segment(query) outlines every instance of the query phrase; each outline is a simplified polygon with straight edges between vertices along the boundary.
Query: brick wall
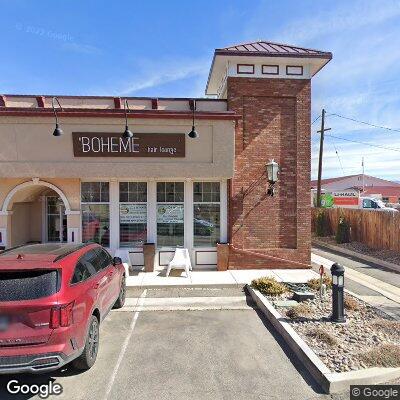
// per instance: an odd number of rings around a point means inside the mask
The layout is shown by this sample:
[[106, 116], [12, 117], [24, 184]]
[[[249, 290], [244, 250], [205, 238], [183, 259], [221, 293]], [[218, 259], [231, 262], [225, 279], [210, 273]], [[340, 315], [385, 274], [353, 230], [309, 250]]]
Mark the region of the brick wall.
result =
[[[310, 80], [229, 77], [227, 85], [228, 108], [243, 116], [237, 123], [235, 142], [235, 174], [230, 183], [229, 216], [229, 237], [232, 246], [230, 256], [230, 268], [296, 268], [305, 267], [310, 264], [311, 229], [310, 220], [310, 118], [311, 84]], [[265, 165], [272, 157], [281, 167], [280, 180], [277, 185], [277, 193], [275, 197], [266, 196], [267, 180]]]

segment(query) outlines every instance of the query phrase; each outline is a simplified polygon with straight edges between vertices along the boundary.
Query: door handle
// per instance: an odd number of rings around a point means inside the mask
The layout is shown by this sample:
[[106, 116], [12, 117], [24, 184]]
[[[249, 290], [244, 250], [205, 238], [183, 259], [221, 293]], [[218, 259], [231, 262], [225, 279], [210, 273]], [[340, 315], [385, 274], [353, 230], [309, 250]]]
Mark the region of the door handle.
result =
[[96, 289], [100, 288], [101, 287], [106, 283], [107, 279], [105, 276], [98, 282], [94, 283], [93, 288]]

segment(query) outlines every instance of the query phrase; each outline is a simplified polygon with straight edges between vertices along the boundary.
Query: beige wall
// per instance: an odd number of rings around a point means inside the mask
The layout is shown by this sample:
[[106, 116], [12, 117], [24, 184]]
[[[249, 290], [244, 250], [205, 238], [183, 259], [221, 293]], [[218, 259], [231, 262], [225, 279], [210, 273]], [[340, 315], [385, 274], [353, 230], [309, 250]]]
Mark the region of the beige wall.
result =
[[[46, 177], [41, 179], [58, 187], [66, 196], [70, 204], [71, 210], [80, 210], [80, 179], [65, 179], [61, 178], [55, 179]], [[20, 184], [26, 182], [31, 181], [31, 179], [21, 178], [16, 178], [12, 179], [8, 178], [1, 179], [0, 177], [0, 211], [6, 197], [10, 191]], [[9, 205], [8, 210], [12, 210], [12, 206], [14, 202], [22, 201], [26, 201], [27, 198], [36, 198], [37, 191], [43, 191], [47, 187], [39, 185], [29, 186], [29, 189], [23, 189], [15, 194]]]
[[41, 203], [39, 202], [26, 202], [22, 203], [14, 203], [11, 227], [11, 242], [13, 246], [19, 245], [31, 241], [41, 241], [41, 229], [42, 223], [41, 216], [42, 218]]
[[[36, 177], [49, 179], [54, 178], [170, 178], [178, 177], [199, 178], [229, 178], [233, 176], [234, 147], [234, 138], [235, 122], [230, 120], [200, 120], [195, 124], [200, 137], [194, 140], [186, 137], [186, 157], [182, 158], [74, 158], [71, 132], [101, 132], [122, 133], [124, 126], [124, 120], [112, 118], [65, 118], [60, 120], [64, 134], [60, 137], [53, 137], [54, 119], [46, 117], [0, 117], [0, 178], [21, 177], [29, 178]], [[130, 119], [130, 127], [133, 132], [154, 133], [187, 133], [191, 127], [191, 121], [175, 119]]]

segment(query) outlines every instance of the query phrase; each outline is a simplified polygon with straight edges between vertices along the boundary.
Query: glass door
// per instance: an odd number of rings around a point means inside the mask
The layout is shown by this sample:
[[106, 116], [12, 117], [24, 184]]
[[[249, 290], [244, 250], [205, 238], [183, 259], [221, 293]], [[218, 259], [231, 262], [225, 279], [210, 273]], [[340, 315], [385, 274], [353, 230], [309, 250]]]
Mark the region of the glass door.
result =
[[46, 199], [46, 212], [47, 238], [47, 242], [67, 242], [67, 217], [65, 214], [65, 208], [64, 204], [60, 198], [56, 196], [47, 196]]

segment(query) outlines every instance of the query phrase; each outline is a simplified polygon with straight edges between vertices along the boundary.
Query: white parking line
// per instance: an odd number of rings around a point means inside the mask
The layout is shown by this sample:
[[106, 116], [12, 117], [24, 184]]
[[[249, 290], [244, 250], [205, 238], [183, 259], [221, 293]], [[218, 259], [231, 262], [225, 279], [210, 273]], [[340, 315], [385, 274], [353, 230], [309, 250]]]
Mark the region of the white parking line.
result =
[[[116, 364], [108, 384], [107, 390], [103, 399], [108, 400], [109, 394], [110, 394], [115, 380], [121, 363], [126, 351], [137, 321], [140, 311], [135, 311], [131, 324], [129, 328], [128, 334], [123, 344]], [[145, 289], [139, 297], [137, 302], [137, 306], [141, 307], [147, 294], [147, 289]]]

